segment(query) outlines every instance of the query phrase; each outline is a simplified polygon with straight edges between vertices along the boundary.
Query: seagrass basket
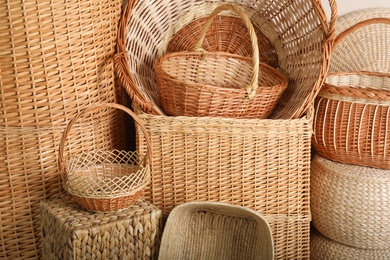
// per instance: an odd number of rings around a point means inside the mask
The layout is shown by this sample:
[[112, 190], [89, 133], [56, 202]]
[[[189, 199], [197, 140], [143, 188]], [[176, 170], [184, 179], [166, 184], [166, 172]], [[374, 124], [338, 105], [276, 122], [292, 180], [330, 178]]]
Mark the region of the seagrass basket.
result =
[[352, 247], [370, 250], [390, 250], [390, 212], [389, 202], [390, 200], [390, 171], [386, 170], [334, 162], [317, 155], [312, 159], [311, 172], [311, 200], [312, 222], [313, 226], [325, 236], [338, 243]]
[[255, 211], [242, 207], [224, 203], [212, 202], [191, 202], [175, 207], [168, 217], [163, 234], [159, 254], [159, 260], [191, 259], [195, 260], [200, 259], [263, 259], [272, 260], [274, 256], [273, 240], [269, 224], [263, 216]]
[[[246, 0], [229, 2], [239, 4], [249, 17], [253, 25], [260, 30], [270, 43], [271, 48], [267, 53], [276, 53], [278, 57], [278, 66], [282, 72], [289, 77], [289, 83], [271, 117], [275, 118], [288, 119], [301, 117], [310, 105], [321, 87], [329, 64], [329, 58], [337, 17], [337, 7], [334, 0], [329, 1], [332, 15], [329, 24], [321, 1], [300, 0], [296, 1], [252, 1]], [[157, 59], [165, 54], [168, 46], [176, 33], [186, 26], [199, 19], [203, 19], [207, 16], [218, 6], [226, 1], [192, 1], [188, 0], [160, 1], [147, 2], [135, 0], [130, 0], [127, 4], [123, 13], [119, 28], [117, 48], [118, 52], [114, 58], [116, 72], [120, 83], [126, 90], [132, 99], [143, 111], [157, 115], [164, 115], [160, 105], [157, 85], [153, 65]], [[234, 37], [226, 38], [226, 30], [216, 31], [212, 35], [208, 34], [205, 41], [219, 37], [227, 40], [219, 42], [220, 46], [213, 48], [222, 51], [228, 50], [233, 53], [236, 48], [228, 48], [230, 42], [239, 43]]]
[[[193, 47], [192, 51], [184, 51], [169, 53], [156, 60], [154, 67], [156, 75], [159, 95], [162, 106], [167, 114], [175, 116], [216, 116], [236, 118], [266, 118], [271, 114], [287, 85], [287, 80], [284, 75], [266, 64], [259, 62], [259, 52], [256, 34], [250, 20], [245, 13], [237, 4], [225, 4], [216, 8], [207, 19], [199, 36], [199, 40]], [[215, 16], [225, 10], [231, 10], [238, 14], [247, 28], [252, 42], [253, 54], [253, 59], [226, 52], [207, 52], [201, 46], [207, 31]]]
[[324, 236], [316, 230], [311, 231], [310, 254], [310, 259], [315, 260], [321, 260], [325, 259], [330, 260], [354, 260], [358, 259], [373, 260], [386, 260], [390, 258], [390, 250], [371, 250], [358, 248], [345, 245], [336, 242]]
[[[85, 109], [74, 117], [68, 124], [61, 139], [58, 155], [58, 164], [65, 190], [82, 206], [91, 211], [115, 211], [130, 207], [141, 196], [144, 189], [150, 180], [150, 169], [151, 153], [149, 135], [136, 115], [129, 109], [121, 105], [113, 103], [107, 103], [93, 105]], [[139, 153], [135, 151], [115, 150], [95, 150], [70, 156], [66, 161], [64, 157], [65, 144], [67, 137], [73, 126], [78, 120], [89, 113], [104, 108], [113, 108], [121, 110], [132, 116], [135, 122], [141, 125], [137, 128], [143, 132], [148, 149], [145, 155]]]
[[[390, 152], [390, 145], [388, 124], [390, 107], [390, 73], [382, 73], [374, 72], [358, 71], [356, 72], [335, 72], [328, 74], [326, 81], [316, 99], [315, 104], [316, 113], [314, 123], [313, 146], [320, 155], [326, 158], [345, 163], [386, 169], [390, 169], [390, 159], [388, 155]], [[359, 29], [365, 26], [380, 23], [385, 23], [390, 27], [390, 18], [374, 18], [360, 22], [339, 35], [335, 41], [335, 48], [347, 35], [357, 33]], [[383, 33], [377, 30], [373, 30], [371, 36], [376, 38], [376, 33]], [[384, 57], [385, 55], [389, 61], [388, 53], [383, 53]]]

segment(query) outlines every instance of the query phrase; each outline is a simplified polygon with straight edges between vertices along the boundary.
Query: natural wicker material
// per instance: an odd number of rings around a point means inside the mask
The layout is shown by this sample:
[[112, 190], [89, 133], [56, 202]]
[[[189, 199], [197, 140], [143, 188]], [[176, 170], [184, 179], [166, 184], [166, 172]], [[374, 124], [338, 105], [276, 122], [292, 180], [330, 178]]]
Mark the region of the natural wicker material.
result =
[[390, 73], [390, 64], [389, 60], [390, 46], [390, 25], [383, 23], [377, 23], [367, 24], [367, 21], [373, 19], [390, 18], [390, 8], [374, 8], [370, 9], [364, 9], [345, 14], [338, 19], [336, 34], [338, 35], [353, 26], [360, 23], [364, 23], [366, 25], [358, 30], [348, 33], [332, 52], [329, 70], [331, 72], [341, 72], [364, 71], [375, 72]]
[[[322, 85], [328, 66], [330, 50], [337, 16], [337, 10], [335, 0], [330, 0], [332, 15], [329, 26], [321, 1], [310, 1], [306, 0], [288, 1], [273, 0], [259, 1], [245, 0], [243, 1], [236, 1], [247, 13], [255, 27], [259, 28], [272, 43], [278, 55], [280, 68], [290, 77], [289, 85], [275, 111], [274, 118], [298, 118], [304, 114]], [[158, 91], [153, 66], [156, 59], [163, 55], [170, 40], [176, 32], [193, 21], [209, 15], [221, 2], [183, 0], [159, 1], [146, 1], [130, 0], [126, 5], [120, 24], [118, 36], [118, 53], [115, 58], [115, 66], [119, 80], [135, 103], [145, 112], [160, 115], [164, 113], [160, 110]], [[229, 49], [225, 47], [220, 50]]]
[[312, 222], [315, 227], [325, 236], [339, 243], [353, 247], [374, 250], [378, 250], [383, 249], [390, 250], [390, 209], [389, 205], [390, 197], [390, 171], [335, 162], [316, 155], [313, 159], [311, 169], [311, 200]]
[[[58, 146], [65, 127], [0, 127], [0, 199], [1, 203], [0, 212], [0, 232], [1, 236], [0, 259], [41, 259], [41, 243], [39, 213], [39, 202], [63, 191], [61, 187], [61, 178], [58, 172], [57, 162]], [[123, 133], [119, 126], [122, 117], [118, 114], [111, 114], [111, 117], [101, 116], [99, 121], [75, 124], [68, 138], [67, 147], [65, 154], [66, 158], [72, 153], [77, 153], [82, 150], [86, 152], [97, 149], [123, 149]]]
[[[303, 118], [290, 120], [256, 119], [235, 119], [211, 117], [167, 117], [142, 113], [138, 116], [144, 124], [150, 135], [153, 151], [151, 166], [151, 183], [145, 189], [145, 198], [161, 209], [166, 216], [176, 206], [186, 202], [203, 201], [225, 202], [250, 208], [266, 216], [277, 219], [273, 225], [269, 219], [275, 241], [275, 257], [279, 259], [307, 259], [309, 250], [309, 235], [310, 213], [309, 201], [310, 153], [310, 143], [312, 132], [312, 113], [310, 109], [308, 115]], [[141, 153], [145, 152], [146, 147], [141, 131], [137, 131], [137, 146]], [[136, 113], [141, 111], [136, 108]]]
[[[329, 74], [324, 85], [315, 101], [316, 114], [314, 124], [313, 146], [321, 156], [340, 162], [386, 169], [390, 169], [390, 159], [388, 155], [390, 151], [390, 144], [388, 124], [390, 108], [390, 73], [380, 73], [360, 71], [356, 72], [335, 72]], [[373, 24], [386, 24], [390, 29], [390, 18], [373, 18], [356, 24], [338, 35], [333, 46], [337, 49], [338, 45], [352, 34], [360, 35], [360, 29]], [[381, 35], [381, 31], [374, 30], [369, 32], [371, 36], [375, 38], [377, 33]], [[381, 54], [390, 62], [388, 53]]]
[[[205, 51], [222, 51], [248, 57], [253, 57], [253, 49], [251, 40], [248, 31], [241, 18], [228, 15], [219, 15], [214, 18], [207, 31], [203, 42], [201, 46]], [[186, 50], [192, 50], [194, 45], [198, 41], [200, 33], [208, 17], [203, 17], [190, 22], [183, 27], [173, 35], [168, 44], [166, 49], [166, 53], [176, 52]], [[277, 54], [274, 45], [266, 37], [256, 25], [252, 24], [258, 41], [259, 55], [259, 60], [277, 69], [279, 63]]]
[[121, 12], [122, 0], [71, 0], [67, 1], [51, 0], [26, 0], [24, 1], [1, 1], [0, 6], [0, 25], [0, 51], [0, 126], [32, 126], [46, 127], [64, 125], [85, 105], [100, 102], [116, 102], [118, 91], [115, 87], [113, 62], [112, 57], [115, 50], [118, 22]]
[[[139, 197], [150, 179], [150, 173], [151, 149], [149, 136], [146, 130], [136, 115], [129, 109], [121, 105], [113, 103], [106, 103], [104, 104], [96, 104], [85, 109], [74, 117], [68, 124], [64, 132], [59, 146], [58, 165], [62, 177], [65, 190], [69, 192], [78, 203], [87, 209], [93, 211], [113, 211], [127, 208], [133, 204]], [[96, 150], [73, 155], [66, 161], [64, 157], [65, 146], [67, 138], [75, 122], [89, 113], [103, 109], [104, 108], [113, 108], [121, 110], [130, 115], [139, 126], [139, 130], [143, 131], [147, 147], [145, 154], [141, 154], [135, 151], [101, 150]]]
[[[162, 106], [167, 114], [177, 116], [216, 116], [238, 118], [266, 118], [271, 114], [287, 85], [287, 80], [285, 76], [273, 68], [259, 61], [259, 54], [257, 37], [250, 20], [243, 10], [236, 4], [224, 4], [216, 8], [207, 19], [199, 36], [199, 40], [195, 44], [192, 50], [169, 53], [156, 60], [154, 68], [156, 75], [159, 95]], [[206, 51], [201, 47], [206, 33], [215, 16], [226, 10], [232, 10], [240, 16], [248, 30], [252, 44], [253, 54], [252, 59], [240, 55], [223, 52]]]
[[243, 207], [231, 205], [225, 203], [211, 202], [191, 202], [175, 207], [170, 214], [167, 220], [161, 242], [159, 257], [160, 260], [191, 259], [195, 260], [202, 259], [265, 259], [272, 260], [274, 257], [274, 249], [272, 236], [269, 224], [262, 215], [252, 210]]
[[158, 250], [162, 233], [162, 215], [160, 210], [151, 204], [139, 199], [134, 205], [127, 209], [114, 212], [106, 212], [92, 213], [85, 210], [68, 196], [56, 197], [40, 204], [40, 212], [42, 228], [42, 242], [43, 260], [62, 259], [98, 259], [102, 260], [111, 259], [135, 259], [140, 260], [157, 259]]
[[310, 259], [315, 260], [354, 260], [358, 259], [371, 260], [386, 260], [390, 259], [390, 250], [370, 250], [355, 248], [340, 244], [325, 237], [314, 229], [311, 233], [310, 252]]

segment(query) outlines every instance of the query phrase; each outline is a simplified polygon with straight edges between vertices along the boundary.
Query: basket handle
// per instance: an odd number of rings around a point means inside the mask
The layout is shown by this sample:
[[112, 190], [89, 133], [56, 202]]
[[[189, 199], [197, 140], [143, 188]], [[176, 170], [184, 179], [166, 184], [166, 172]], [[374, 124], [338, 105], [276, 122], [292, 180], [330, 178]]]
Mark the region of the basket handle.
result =
[[382, 23], [385, 24], [389, 24], [390, 26], [390, 18], [372, 18], [357, 23], [345, 30], [337, 36], [334, 42], [333, 47], [334, 48], [338, 45], [339, 45], [342, 40], [343, 40], [350, 34], [365, 26]]
[[338, 17], [338, 12], [337, 1], [335, 0], [328, 0], [329, 4], [331, 16], [330, 20], [328, 25], [327, 17], [322, 4], [321, 0], [312, 0], [313, 6], [317, 14], [320, 18], [321, 25], [326, 34], [326, 41], [324, 42], [332, 42], [334, 39], [336, 30], [336, 26]]
[[64, 131], [59, 145], [58, 160], [58, 168], [63, 179], [63, 180], [67, 177], [65, 176], [64, 153], [65, 143], [71, 129], [77, 120], [82, 116], [87, 113], [103, 108], [115, 108], [124, 111], [132, 117], [136, 123], [138, 123], [140, 128], [144, 134], [146, 141], [147, 149], [146, 156], [147, 160], [145, 160], [145, 166], [148, 162], [151, 162], [151, 143], [149, 135], [145, 127], [137, 115], [132, 111], [128, 108], [122, 105], [114, 103], [103, 103], [97, 104], [92, 105], [75, 115], [69, 122]]
[[198, 41], [195, 44], [193, 48], [195, 51], [199, 51], [207, 53], [201, 46], [204, 40], [207, 31], [216, 16], [221, 12], [225, 10], [229, 10], [233, 11], [238, 14], [243, 21], [244, 25], [247, 27], [252, 44], [253, 52], [253, 76], [250, 83], [246, 88], [248, 95], [249, 99], [252, 100], [256, 93], [258, 87], [259, 67], [259, 57], [258, 40], [253, 26], [250, 19], [245, 13], [238, 5], [234, 4], [223, 4], [218, 7], [211, 13], [203, 26], [202, 30], [200, 33]]

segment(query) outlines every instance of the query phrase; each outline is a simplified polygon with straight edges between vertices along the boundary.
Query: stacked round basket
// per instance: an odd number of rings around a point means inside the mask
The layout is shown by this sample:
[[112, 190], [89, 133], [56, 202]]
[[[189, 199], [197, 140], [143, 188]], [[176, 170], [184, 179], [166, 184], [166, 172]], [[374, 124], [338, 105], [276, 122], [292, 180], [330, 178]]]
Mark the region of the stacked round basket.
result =
[[348, 14], [340, 18], [338, 31], [331, 60], [330, 72], [323, 87], [316, 98], [314, 124], [313, 145], [317, 153], [313, 159], [311, 169], [311, 206], [313, 217], [313, 226], [317, 229], [313, 233], [311, 256], [315, 259], [347, 259], [390, 259], [390, 233], [388, 229], [390, 221], [390, 162], [389, 158], [390, 148], [390, 37], [390, 9], [369, 9]]
[[[57, 165], [57, 154], [61, 136], [68, 121], [87, 105], [102, 102], [117, 102], [119, 91], [115, 88], [112, 56], [115, 50], [117, 26], [121, 11], [122, 0], [97, 1], [72, 0], [66, 1], [50, 0], [34, 1], [1, 1], [0, 6], [0, 39], [0, 203], [0, 259], [41, 259], [41, 238], [39, 212], [39, 202], [63, 191]], [[122, 115], [115, 113], [100, 113], [97, 120], [93, 121], [88, 117], [81, 123], [76, 124], [68, 139], [65, 155], [96, 149], [119, 147], [123, 142], [123, 133], [120, 124]]]
[[[328, 19], [320, 1], [299, 0], [295, 1], [274, 0], [256, 1], [251, 0], [237, 1], [195, 1], [189, 0], [151, 1], [130, 0], [125, 7], [119, 29], [118, 42], [118, 53], [115, 57], [115, 67], [119, 81], [131, 98], [133, 107], [150, 135], [153, 153], [151, 165], [151, 183], [146, 187], [145, 198], [161, 209], [166, 218], [175, 206], [188, 202], [199, 201], [214, 201], [231, 203], [253, 209], [265, 216], [270, 225], [274, 241], [276, 259], [309, 259], [310, 226], [311, 216], [309, 202], [310, 147], [311, 143], [313, 110], [311, 106], [312, 101], [322, 85], [329, 63], [330, 49], [333, 38], [337, 13], [335, 1], [329, 1], [333, 15]], [[167, 116], [162, 109], [154, 67], [156, 60], [174, 52], [192, 50], [209, 15], [219, 6], [226, 2], [239, 6], [250, 19], [258, 40], [259, 61], [268, 64], [288, 78], [288, 85], [273, 112], [267, 119], [249, 119], [203, 116]], [[236, 13], [224, 11], [216, 17], [207, 31], [201, 47], [207, 53], [221, 51], [251, 58], [254, 52], [248, 30]], [[137, 147], [143, 154], [146, 150], [143, 134], [137, 129]]]

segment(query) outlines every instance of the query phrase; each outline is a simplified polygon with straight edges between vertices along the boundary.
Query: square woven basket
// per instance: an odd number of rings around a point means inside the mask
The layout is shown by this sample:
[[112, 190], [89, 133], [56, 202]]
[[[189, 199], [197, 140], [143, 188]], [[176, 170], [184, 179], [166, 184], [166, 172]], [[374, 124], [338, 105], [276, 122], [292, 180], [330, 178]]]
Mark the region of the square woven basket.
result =
[[141, 260], [152, 259], [157, 259], [157, 254], [159, 249], [162, 232], [162, 217], [161, 210], [151, 204], [140, 199], [133, 205], [130, 208], [113, 212], [99, 212], [93, 213], [84, 209], [69, 196], [63, 196], [54, 198], [40, 204], [40, 212], [42, 232], [42, 242], [43, 260], [60, 259], [137, 259]]

